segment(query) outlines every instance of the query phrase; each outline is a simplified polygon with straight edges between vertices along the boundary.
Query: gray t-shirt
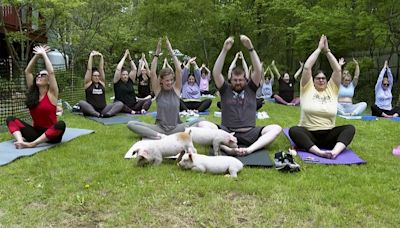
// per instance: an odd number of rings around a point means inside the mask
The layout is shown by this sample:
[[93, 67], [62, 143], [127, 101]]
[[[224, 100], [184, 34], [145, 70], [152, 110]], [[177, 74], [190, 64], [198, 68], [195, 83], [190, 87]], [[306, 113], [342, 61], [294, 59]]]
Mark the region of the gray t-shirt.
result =
[[221, 97], [221, 125], [222, 125], [228, 128], [237, 128], [256, 127], [256, 113], [257, 109], [256, 102], [256, 92], [258, 88], [251, 79], [242, 92], [238, 94], [232, 90], [231, 86], [225, 81], [223, 85], [219, 90]]
[[180, 100], [176, 93], [175, 93], [174, 89], [169, 90], [165, 90], [161, 89], [160, 93], [156, 96], [157, 109], [156, 124], [166, 131], [170, 131], [176, 128], [177, 124], [181, 123], [179, 116]]

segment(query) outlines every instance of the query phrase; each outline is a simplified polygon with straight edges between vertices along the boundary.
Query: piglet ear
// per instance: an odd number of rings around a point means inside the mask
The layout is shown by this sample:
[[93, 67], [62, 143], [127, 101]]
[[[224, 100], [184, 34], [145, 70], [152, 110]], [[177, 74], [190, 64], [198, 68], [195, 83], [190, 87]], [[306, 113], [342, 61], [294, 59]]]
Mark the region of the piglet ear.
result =
[[189, 153], [188, 155], [191, 162], [193, 162], [193, 160], [192, 153]]
[[184, 157], [185, 151], [183, 151], [185, 150], [181, 151], [177, 159], [178, 164], [182, 159], [183, 155]]

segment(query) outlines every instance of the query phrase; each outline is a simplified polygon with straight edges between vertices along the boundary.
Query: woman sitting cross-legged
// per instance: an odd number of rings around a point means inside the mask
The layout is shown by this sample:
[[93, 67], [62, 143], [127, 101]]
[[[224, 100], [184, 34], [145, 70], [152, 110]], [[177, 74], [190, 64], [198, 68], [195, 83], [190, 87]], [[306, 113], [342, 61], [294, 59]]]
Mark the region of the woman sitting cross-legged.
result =
[[[199, 67], [195, 61], [196, 57], [189, 59], [183, 70], [182, 77], [182, 86], [183, 84], [180, 105], [180, 110], [183, 111], [183, 110], [187, 111], [191, 110], [195, 112], [202, 112], [206, 110], [211, 106], [212, 100], [210, 99], [206, 99], [200, 100], [201, 95], [199, 86], [201, 77]], [[190, 64], [194, 65], [194, 74], [190, 73]]]
[[157, 114], [155, 124], [150, 124], [137, 121], [130, 121], [127, 126], [130, 130], [138, 134], [142, 137], [154, 139], [159, 139], [164, 135], [168, 135], [179, 132], [183, 132], [185, 128], [199, 123], [199, 120], [195, 120], [187, 123], [182, 123], [179, 117], [180, 98], [182, 83], [180, 63], [176, 56], [168, 39], [166, 40], [167, 48], [174, 62], [175, 72], [169, 67], [163, 68], [159, 73], [159, 77], [157, 77], [156, 68], [157, 70], [157, 63], [161, 50], [161, 39], [160, 37], [157, 47], [151, 66], [150, 77], [151, 75], [151, 85], [155, 94], [157, 106]]
[[299, 61], [300, 65], [300, 66], [293, 77], [292, 79], [288, 73], [284, 73], [283, 77], [281, 77], [281, 75], [275, 65], [275, 61], [272, 61], [271, 66], [277, 77], [279, 84], [279, 89], [278, 94], [274, 94], [274, 96], [276, 103], [292, 106], [295, 106], [300, 104], [300, 100], [299, 98], [294, 96], [294, 84], [298, 77], [301, 73], [303, 67], [303, 63]]
[[[289, 128], [289, 135], [298, 148], [307, 150], [319, 156], [334, 159], [351, 143], [355, 133], [355, 128], [351, 125], [335, 126], [337, 107], [337, 101], [339, 86], [341, 79], [341, 68], [335, 57], [329, 49], [327, 37], [322, 34], [318, 47], [309, 57], [305, 63], [300, 83], [301, 115], [299, 126]], [[312, 81], [312, 68], [321, 52], [324, 52], [328, 60], [333, 71], [331, 77], [328, 82], [324, 73], [320, 72], [316, 74]], [[328, 151], [324, 151], [319, 148], [329, 149]]]
[[[354, 58], [355, 68], [354, 76], [353, 80], [352, 77], [348, 70], [343, 71], [341, 83], [339, 88], [338, 107], [338, 115], [353, 116], [359, 115], [364, 112], [367, 106], [367, 102], [361, 102], [354, 104], [352, 103], [352, 99], [354, 95], [354, 91], [358, 81], [360, 71], [358, 62]], [[346, 63], [342, 57], [339, 61], [339, 65], [342, 66]]]
[[[129, 50], [126, 50], [115, 71], [113, 82], [114, 82], [115, 101], [120, 101], [124, 104], [122, 110], [123, 112], [133, 114], [143, 114], [147, 112], [150, 107], [152, 102], [150, 97], [146, 99], [141, 100], [137, 100], [134, 88], [134, 83], [136, 76], [137, 68], [130, 55]], [[131, 70], [129, 73], [123, 66], [126, 59], [128, 57], [131, 66]]]
[[260, 83], [261, 85], [257, 91], [257, 98], [261, 98], [267, 101], [274, 102], [275, 100], [273, 97], [273, 91], [274, 75], [271, 69], [270, 70], [270, 66], [269, 65], [265, 71], [263, 69], [263, 76]]
[[[84, 80], [84, 86], [85, 90], [86, 100], [79, 101], [80, 111], [85, 115], [97, 117], [109, 117], [113, 116], [121, 111], [123, 106], [123, 103], [119, 101], [107, 105], [106, 101], [105, 92], [105, 83], [104, 62], [103, 55], [96, 51], [92, 51], [89, 56], [88, 64], [87, 65], [87, 69]], [[92, 67], [93, 63], [93, 57], [99, 56], [100, 58], [99, 68]]]
[[400, 114], [400, 107], [396, 106], [392, 108], [392, 92], [391, 92], [393, 84], [393, 76], [390, 69], [388, 65], [388, 61], [385, 61], [384, 67], [382, 69], [377, 80], [375, 87], [375, 103], [372, 107], [371, 105], [372, 115], [376, 116], [388, 118], [394, 117], [398, 117]]
[[[26, 96], [26, 104], [32, 118], [33, 126], [32, 126], [16, 117], [9, 117], [6, 119], [7, 127], [16, 140], [14, 143], [17, 149], [36, 147], [38, 144], [47, 142], [50, 143], [60, 143], [66, 128], [64, 121], [57, 121], [56, 108], [59, 92], [57, 83], [52, 65], [47, 55], [49, 48], [46, 46], [38, 46], [33, 49], [34, 56], [30, 61], [25, 71], [26, 80], [28, 89]], [[34, 77], [32, 73], [34, 65], [41, 56], [45, 62], [46, 69], [41, 71]]]

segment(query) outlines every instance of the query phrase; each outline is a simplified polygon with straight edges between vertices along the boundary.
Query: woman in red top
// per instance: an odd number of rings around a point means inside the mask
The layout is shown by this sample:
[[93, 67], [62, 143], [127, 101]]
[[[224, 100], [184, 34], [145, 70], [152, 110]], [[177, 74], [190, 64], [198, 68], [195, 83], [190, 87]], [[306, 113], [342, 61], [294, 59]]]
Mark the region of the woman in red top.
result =
[[[32, 118], [33, 126], [30, 125], [15, 117], [8, 117], [6, 121], [9, 130], [16, 140], [14, 143], [17, 149], [28, 148], [34, 147], [41, 143], [47, 142], [52, 143], [56, 143], [60, 142], [65, 131], [66, 127], [64, 121], [57, 121], [56, 112], [56, 108], [59, 91], [52, 65], [46, 53], [50, 50], [47, 46], [38, 46], [33, 49], [34, 56], [30, 61], [25, 71], [28, 90], [26, 96], [26, 104], [29, 109], [30, 114]], [[40, 57], [42, 57], [45, 63], [46, 69], [40, 71], [34, 78], [32, 71], [35, 64]]]

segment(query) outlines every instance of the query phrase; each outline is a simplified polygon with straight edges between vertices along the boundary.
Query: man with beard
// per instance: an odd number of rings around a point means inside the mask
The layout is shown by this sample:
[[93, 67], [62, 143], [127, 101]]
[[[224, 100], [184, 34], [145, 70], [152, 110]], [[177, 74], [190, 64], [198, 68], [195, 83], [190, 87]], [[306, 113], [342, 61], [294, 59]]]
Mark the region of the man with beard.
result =
[[234, 42], [234, 38], [230, 37], [225, 40], [223, 48], [215, 63], [213, 70], [213, 75], [215, 84], [221, 95], [221, 125], [218, 127], [228, 132], [234, 132], [238, 140], [238, 144], [247, 146], [240, 148], [221, 148], [229, 154], [243, 156], [249, 154], [262, 148], [269, 144], [278, 136], [282, 129], [279, 125], [271, 125], [260, 127], [256, 127], [256, 92], [260, 84], [262, 72], [260, 60], [254, 48], [250, 39], [244, 35], [240, 35], [241, 44], [248, 49], [254, 71], [247, 82], [244, 70], [240, 67], [235, 67], [232, 71], [232, 75], [227, 83], [221, 73], [227, 52], [230, 50]]

